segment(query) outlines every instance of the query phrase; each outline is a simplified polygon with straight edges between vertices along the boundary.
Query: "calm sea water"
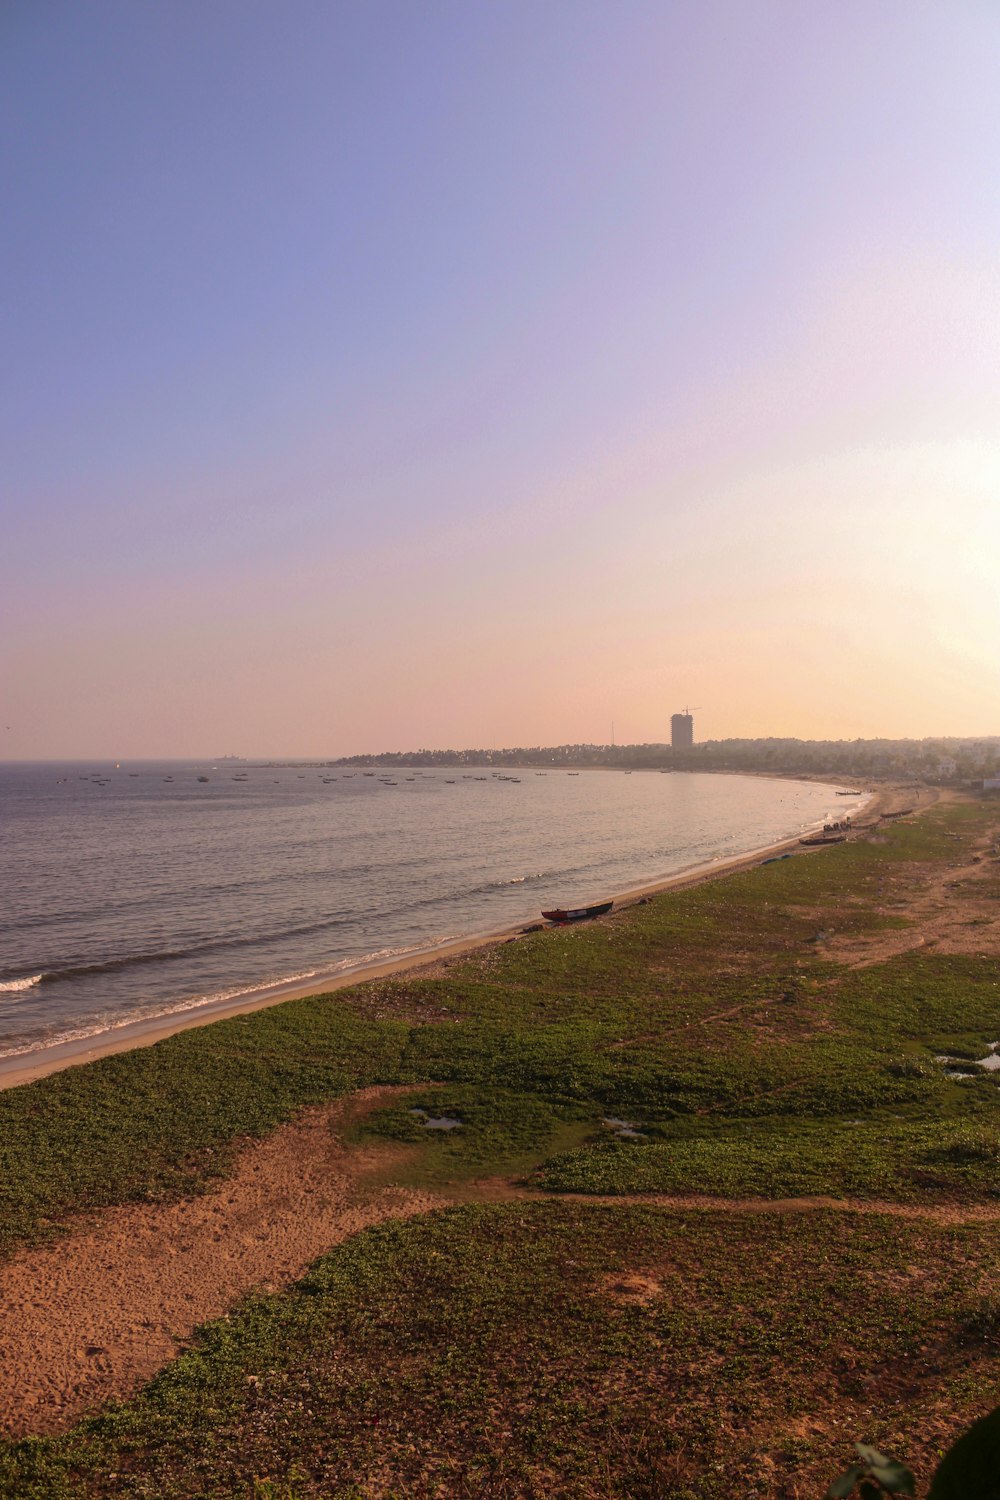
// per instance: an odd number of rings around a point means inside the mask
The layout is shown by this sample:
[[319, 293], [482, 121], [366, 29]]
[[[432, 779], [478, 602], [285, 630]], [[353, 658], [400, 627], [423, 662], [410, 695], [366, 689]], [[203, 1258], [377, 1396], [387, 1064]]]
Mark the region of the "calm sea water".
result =
[[764, 846], [855, 805], [821, 784], [730, 776], [618, 772], [360, 771], [175, 763], [0, 766], [0, 1057], [287, 981], [323, 980], [362, 963], [539, 917], [541, 908], [598, 899], [678, 871]]

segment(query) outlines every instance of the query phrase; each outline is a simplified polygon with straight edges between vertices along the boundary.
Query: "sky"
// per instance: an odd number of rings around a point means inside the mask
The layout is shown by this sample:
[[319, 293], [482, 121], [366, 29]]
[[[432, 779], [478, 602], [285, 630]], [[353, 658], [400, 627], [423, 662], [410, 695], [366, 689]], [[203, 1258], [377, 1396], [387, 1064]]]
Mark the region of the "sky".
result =
[[1000, 734], [1000, 7], [992, 0], [494, 0], [147, 0], [9, 0], [0, 10], [0, 758], [337, 755], [390, 749], [607, 742], [664, 741], [672, 711], [694, 708], [696, 739], [767, 735], [833, 738]]

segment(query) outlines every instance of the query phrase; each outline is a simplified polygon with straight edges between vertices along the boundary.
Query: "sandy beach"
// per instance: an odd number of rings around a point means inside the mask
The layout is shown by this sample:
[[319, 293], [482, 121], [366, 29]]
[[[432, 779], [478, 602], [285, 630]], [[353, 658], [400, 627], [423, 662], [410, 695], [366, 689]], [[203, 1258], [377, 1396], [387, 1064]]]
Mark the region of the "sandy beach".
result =
[[[407, 954], [395, 959], [349, 969], [329, 979], [279, 985], [177, 1011], [130, 1022], [103, 1033], [0, 1059], [0, 1090], [24, 1084], [68, 1068], [139, 1047], [150, 1046], [177, 1033], [294, 1000], [332, 992], [370, 980], [414, 970], [432, 972], [434, 967], [495, 944], [515, 940], [524, 930], [523, 922]], [[612, 894], [618, 909], [664, 890], [685, 888], [750, 867], [775, 855], [795, 850], [802, 854], [797, 835], [726, 860], [720, 860]], [[939, 794], [927, 786], [916, 792], [910, 784], [877, 786], [854, 824], [855, 834], [861, 834], [886, 814], [910, 805], [928, 806]]]

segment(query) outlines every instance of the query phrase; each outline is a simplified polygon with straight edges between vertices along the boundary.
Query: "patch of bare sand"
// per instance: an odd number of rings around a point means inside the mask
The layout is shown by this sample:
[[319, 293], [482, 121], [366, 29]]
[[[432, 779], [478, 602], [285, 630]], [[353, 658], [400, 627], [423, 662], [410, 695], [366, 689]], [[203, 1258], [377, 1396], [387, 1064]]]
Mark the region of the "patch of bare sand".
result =
[[627, 1305], [651, 1306], [663, 1295], [663, 1281], [646, 1273], [635, 1271], [623, 1271], [602, 1277], [596, 1289], [597, 1293], [606, 1297], [613, 1301]]
[[410, 1217], [444, 1204], [434, 1193], [383, 1185], [378, 1178], [406, 1152], [394, 1146], [347, 1147], [337, 1131], [399, 1090], [373, 1087], [329, 1106], [309, 1110], [265, 1140], [244, 1149], [231, 1176], [204, 1195], [167, 1205], [129, 1206], [78, 1221], [56, 1244], [24, 1251], [0, 1267], [0, 1431], [12, 1436], [63, 1430], [110, 1398], [126, 1398], [169, 1362], [199, 1324], [223, 1314], [251, 1290], [272, 1290], [296, 1279], [316, 1257], [355, 1233], [387, 1219]]
[[1000, 906], [994, 889], [999, 869], [995, 853], [998, 832], [994, 829], [970, 855], [927, 878], [927, 866], [919, 866], [911, 875], [903, 868], [892, 890], [892, 904], [880, 907], [886, 915], [905, 917], [909, 926], [851, 935], [837, 935], [822, 939], [820, 947], [826, 956], [852, 967], [868, 967], [922, 947], [933, 947], [936, 952], [983, 956], [1000, 956]]

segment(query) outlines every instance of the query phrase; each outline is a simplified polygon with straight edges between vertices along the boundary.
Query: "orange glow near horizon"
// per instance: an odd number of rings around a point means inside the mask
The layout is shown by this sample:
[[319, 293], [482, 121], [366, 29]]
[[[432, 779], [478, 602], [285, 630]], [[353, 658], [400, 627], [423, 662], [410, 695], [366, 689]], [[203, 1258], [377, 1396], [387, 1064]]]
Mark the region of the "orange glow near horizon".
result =
[[222, 66], [235, 38], [231, 7], [200, 11], [197, 48], [171, 9], [61, 16], [58, 47], [45, 9], [23, 17], [0, 64], [0, 97], [15, 121], [9, 238], [0, 252], [12, 310], [0, 420], [8, 466], [0, 565], [0, 758], [346, 754], [377, 750], [598, 742], [667, 741], [672, 711], [696, 703], [696, 737], [886, 738], [1000, 734], [1000, 438], [1000, 283], [996, 274], [999, 16], [984, 9], [745, 8], [726, 0], [686, 7], [579, 7], [419, 10], [390, 3], [397, 44], [389, 50], [374, 10], [307, 6], [293, 28], [265, 6], [238, 18], [241, 71]]

